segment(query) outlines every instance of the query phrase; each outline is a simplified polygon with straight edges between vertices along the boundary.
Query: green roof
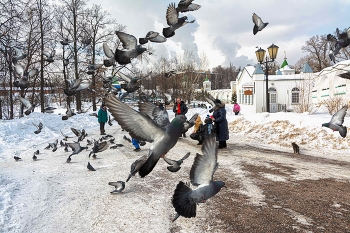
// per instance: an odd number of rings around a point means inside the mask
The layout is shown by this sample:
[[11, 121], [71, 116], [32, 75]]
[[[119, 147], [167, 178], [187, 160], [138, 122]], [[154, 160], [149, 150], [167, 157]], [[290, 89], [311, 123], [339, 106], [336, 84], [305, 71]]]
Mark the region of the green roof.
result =
[[281, 67], [282, 68], [287, 65], [288, 65], [288, 63], [286, 59], [285, 59], [282, 64]]

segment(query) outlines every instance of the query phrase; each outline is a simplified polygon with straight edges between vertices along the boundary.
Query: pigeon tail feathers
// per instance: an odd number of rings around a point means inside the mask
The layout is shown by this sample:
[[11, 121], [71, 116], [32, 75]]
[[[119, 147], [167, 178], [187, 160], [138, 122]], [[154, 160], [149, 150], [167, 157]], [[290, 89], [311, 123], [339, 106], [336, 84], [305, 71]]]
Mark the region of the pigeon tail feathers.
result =
[[167, 38], [171, 37], [175, 35], [175, 32], [169, 27], [165, 28], [163, 28], [163, 35]]
[[180, 181], [175, 189], [172, 201], [173, 206], [178, 215], [188, 218], [195, 217], [196, 215], [196, 203], [190, 201], [189, 196], [192, 190], [186, 184], [181, 181]]
[[347, 131], [347, 127], [343, 126], [341, 126], [339, 130], [340, 135], [344, 138], [346, 137]]
[[167, 169], [171, 172], [175, 172], [179, 171], [181, 167], [179, 166], [180, 167], [167, 166]]

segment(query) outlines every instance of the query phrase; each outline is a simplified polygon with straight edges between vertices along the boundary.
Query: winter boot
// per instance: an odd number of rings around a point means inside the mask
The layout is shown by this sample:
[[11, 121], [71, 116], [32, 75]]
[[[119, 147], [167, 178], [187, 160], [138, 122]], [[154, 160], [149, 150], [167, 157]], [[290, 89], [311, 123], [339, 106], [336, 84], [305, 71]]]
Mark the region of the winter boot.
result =
[[104, 129], [100, 129], [100, 135], [106, 135], [105, 130]]

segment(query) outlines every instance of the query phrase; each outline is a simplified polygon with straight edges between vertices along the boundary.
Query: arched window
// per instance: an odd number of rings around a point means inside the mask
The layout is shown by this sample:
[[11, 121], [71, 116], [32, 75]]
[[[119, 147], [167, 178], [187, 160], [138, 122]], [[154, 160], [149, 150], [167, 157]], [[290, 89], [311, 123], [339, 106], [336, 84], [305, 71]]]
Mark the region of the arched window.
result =
[[292, 88], [292, 92], [291, 90], [292, 96], [291, 96], [292, 98], [292, 102], [290, 103], [295, 104], [299, 104], [300, 91], [299, 88], [296, 87]]

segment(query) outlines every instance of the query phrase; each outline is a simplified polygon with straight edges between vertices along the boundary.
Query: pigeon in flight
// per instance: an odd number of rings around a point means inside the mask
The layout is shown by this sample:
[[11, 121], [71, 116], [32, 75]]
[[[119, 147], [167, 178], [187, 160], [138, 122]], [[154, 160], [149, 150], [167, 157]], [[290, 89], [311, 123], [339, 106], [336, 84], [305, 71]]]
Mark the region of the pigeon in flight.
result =
[[69, 38], [65, 38], [61, 41], [59, 42], [64, 46], [68, 45], [74, 41], [72, 40], [67, 39]]
[[118, 182], [109, 182], [108, 184], [115, 187], [115, 190], [109, 193], [113, 194], [120, 193], [125, 189], [125, 182], [121, 181], [116, 181]]
[[226, 187], [224, 181], [213, 181], [213, 176], [218, 166], [217, 159], [218, 150], [218, 146], [215, 139], [215, 135], [213, 135], [204, 141], [202, 148], [203, 155], [197, 154], [194, 161], [190, 171], [190, 178], [191, 184], [198, 187], [197, 189], [193, 190], [183, 182], [181, 180], [175, 189], [172, 201], [173, 206], [178, 215], [188, 218], [195, 217], [196, 215], [196, 211], [197, 203], [204, 203], [210, 198], [217, 194], [221, 189], [221, 188]]
[[35, 104], [31, 104], [30, 101], [22, 97], [19, 97], [20, 102], [24, 105], [27, 110], [23, 113], [25, 113], [25, 115], [29, 115], [32, 112], [36, 105]]
[[90, 163], [91, 162], [88, 162], [87, 167], [88, 170], [92, 171], [96, 171], [92, 166]]
[[328, 34], [327, 36], [327, 40], [329, 43], [330, 50], [329, 55], [330, 60], [332, 60], [335, 64], [335, 56], [339, 54], [341, 49], [347, 47], [350, 43], [350, 39], [339, 39], [339, 37], [342, 38], [344, 38], [343, 37], [339, 35], [339, 30], [337, 27], [338, 39], [334, 36], [332, 34]]
[[144, 38], [139, 38], [139, 41], [140, 45], [146, 44], [149, 41], [158, 43], [162, 43], [166, 41], [166, 40], [167, 39], [162, 36], [158, 34], [160, 33], [157, 33], [159, 32], [149, 31]]
[[[111, 113], [121, 127], [127, 131], [132, 138], [149, 142], [153, 142], [153, 145], [150, 147], [147, 161], [143, 164], [139, 170], [139, 176], [144, 177], [152, 171], [159, 159], [167, 153], [170, 149], [174, 147], [181, 135], [183, 125], [187, 118], [183, 115], [177, 115], [172, 121], [165, 127], [161, 127], [154, 122], [150, 116], [138, 112], [127, 105], [121, 102], [113, 95], [109, 94], [105, 100], [108, 107]], [[143, 104], [145, 103], [139, 103], [139, 109]]]
[[70, 85], [68, 89], [64, 89], [64, 93], [68, 96], [70, 96], [74, 95], [78, 92], [86, 89], [90, 89], [92, 83], [88, 80], [75, 79], [75, 80], [70, 81]]
[[126, 85], [122, 85], [122, 87], [127, 93], [131, 93], [139, 89], [139, 86], [137, 86], [139, 80], [146, 78], [152, 74], [152, 71], [145, 75], [146, 76], [138, 77], [131, 77], [126, 75], [119, 71], [118, 73], [117, 71], [118, 76], [122, 79], [128, 83]]
[[14, 47], [15, 56], [12, 57], [12, 61], [15, 65], [17, 62], [17, 61], [22, 60], [27, 57], [27, 54], [23, 53], [22, 50], [18, 49], [19, 48]]
[[69, 137], [60, 130], [62, 137], [63, 135], [63, 140], [66, 141], [67, 141], [68, 138], [72, 138], [70, 137]]
[[346, 137], [347, 131], [347, 127], [342, 125], [344, 122], [344, 117], [345, 117], [348, 106], [346, 105], [339, 110], [339, 111], [333, 115], [330, 122], [322, 124], [322, 127], [326, 127], [331, 129], [334, 131], [339, 131], [339, 134], [344, 138]]
[[36, 125], [36, 124], [32, 122], [32, 123], [37, 129], [38, 130], [34, 131], [35, 134], [39, 134], [41, 131], [43, 127], [43, 125], [40, 121], [38, 125]]
[[168, 78], [169, 78], [174, 75], [176, 76], [178, 74], [183, 74], [186, 72], [174, 70], [170, 70], [170, 71], [165, 72], [165, 77]]
[[73, 128], [71, 128], [72, 132], [78, 137], [78, 142], [82, 141], [87, 135], [87, 134], [84, 129], [80, 130]]
[[129, 176], [128, 177], [126, 181], [127, 182], [129, 181], [132, 176], [136, 176], [134, 175], [139, 171], [140, 167], [144, 164], [148, 157], [146, 153], [145, 155], [144, 155], [132, 163]]
[[171, 172], [175, 172], [179, 171], [181, 167], [180, 166], [183, 162], [186, 159], [190, 156], [190, 152], [188, 152], [182, 159], [175, 161], [177, 160], [172, 160], [168, 158], [167, 159], [164, 155], [163, 159], [171, 166], [167, 166], [167, 169]]
[[254, 24], [253, 33], [255, 35], [259, 32], [257, 31], [261, 31], [270, 23], [264, 23], [260, 17], [254, 13], [253, 14], [252, 19]]
[[67, 160], [67, 162], [68, 164], [71, 160], [71, 156], [79, 153], [85, 149], [86, 150], [89, 148], [87, 147], [83, 147], [79, 144], [81, 143], [76, 142], [78, 143], [67, 143], [67, 145], [73, 149], [73, 150], [72, 154], [70, 154]]
[[138, 57], [140, 55], [148, 49], [142, 47], [141, 45], [137, 45], [137, 39], [132, 35], [123, 32], [117, 31], [116, 30], [116, 34], [121, 42], [124, 49], [126, 49], [127, 50], [122, 50], [116, 49], [114, 54], [115, 56], [115, 60], [121, 65], [125, 65], [131, 63], [131, 59]]
[[347, 71], [347, 72], [340, 74], [338, 74], [338, 76], [345, 79], [349, 79], [350, 81], [350, 71]]
[[55, 52], [57, 51], [53, 50], [52, 49], [51, 53], [47, 52], [44, 51], [43, 54], [46, 58], [43, 60], [48, 62], [50, 63], [54, 62], [54, 60]]
[[96, 159], [96, 155], [95, 154], [103, 151], [107, 149], [108, 148], [107, 143], [107, 141], [100, 142], [96, 141], [95, 140], [94, 145], [90, 153], [89, 154], [89, 159], [92, 153], [94, 159]]
[[38, 74], [39, 73], [38, 69], [31, 69], [30, 71], [26, 72], [25, 73], [24, 68], [22, 65], [18, 64], [17, 63], [14, 67], [14, 68], [16, 79], [13, 83], [14, 86], [23, 89], [28, 88], [29, 84], [28, 83], [28, 79]]
[[114, 55], [115, 57], [114, 53], [107, 44], [107, 43], [104, 42], [103, 45], [103, 50], [105, 54], [108, 58], [103, 61], [104, 66], [108, 67], [113, 66], [114, 66], [116, 61]]
[[52, 148], [52, 152], [55, 152], [57, 149], [58, 139], [56, 139], [55, 142], [51, 143], [49, 143], [49, 145], [44, 149], [48, 149]]
[[189, 23], [194, 23], [195, 21], [196, 20], [188, 21], [187, 20], [187, 16], [182, 16], [184, 17], [179, 18], [179, 12], [176, 10], [175, 3], [171, 3], [168, 7], [166, 13], [166, 18], [168, 26], [170, 26], [171, 27], [163, 28], [163, 33], [164, 37], [168, 38], [174, 36], [175, 34], [175, 30], [176, 30], [185, 25]]
[[198, 10], [198, 9], [202, 6], [197, 4], [191, 3], [194, 1], [192, 0], [180, 0], [179, 4], [178, 2], [178, 7], [176, 8], [177, 12], [181, 12], [181, 13], [185, 12]]
[[101, 68], [102, 68], [103, 64], [90, 64], [89, 66], [88, 64], [88, 69], [87, 74], [91, 75], [94, 74], [95, 71]]

